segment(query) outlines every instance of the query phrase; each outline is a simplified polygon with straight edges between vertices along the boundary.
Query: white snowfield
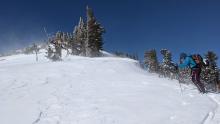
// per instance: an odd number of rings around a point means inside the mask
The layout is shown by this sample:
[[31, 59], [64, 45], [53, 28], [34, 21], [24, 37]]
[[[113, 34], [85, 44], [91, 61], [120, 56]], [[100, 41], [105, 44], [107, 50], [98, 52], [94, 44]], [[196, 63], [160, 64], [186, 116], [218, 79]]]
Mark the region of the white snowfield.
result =
[[39, 54], [39, 62], [35, 62], [35, 55], [17, 55], [0, 58], [0, 124], [220, 124], [220, 98], [218, 94], [199, 94], [195, 87], [191, 85], [187, 86], [183, 86], [183, 91], [181, 92], [178, 81], [160, 78], [157, 75], [151, 74], [141, 69], [136, 61], [124, 58], [110, 57], [91, 58], [74, 56], [64, 57], [62, 62], [52, 62], [46, 59], [43, 54]]

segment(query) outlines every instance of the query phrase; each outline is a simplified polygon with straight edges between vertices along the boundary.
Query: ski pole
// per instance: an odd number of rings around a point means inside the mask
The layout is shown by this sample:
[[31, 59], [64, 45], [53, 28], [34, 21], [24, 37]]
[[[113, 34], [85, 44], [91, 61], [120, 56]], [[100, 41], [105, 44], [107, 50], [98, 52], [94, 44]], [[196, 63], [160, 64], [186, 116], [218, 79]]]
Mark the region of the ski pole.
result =
[[183, 92], [180, 80], [180, 73], [178, 71], [178, 80], [181, 91], [182, 94]]

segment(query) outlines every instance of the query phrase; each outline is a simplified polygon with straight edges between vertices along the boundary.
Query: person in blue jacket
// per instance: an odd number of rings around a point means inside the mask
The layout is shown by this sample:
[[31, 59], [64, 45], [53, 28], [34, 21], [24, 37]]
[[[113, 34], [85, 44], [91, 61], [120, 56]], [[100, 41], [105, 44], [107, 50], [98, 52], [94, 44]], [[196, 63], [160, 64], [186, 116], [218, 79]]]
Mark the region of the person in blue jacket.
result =
[[201, 70], [201, 66], [196, 63], [192, 57], [193, 56], [189, 56], [185, 55], [186, 56], [182, 56], [183, 61], [184, 62], [180, 63], [179, 68], [181, 69], [186, 67], [190, 67], [191, 69], [191, 73], [192, 81], [196, 86], [200, 92], [205, 93], [206, 93], [206, 91], [204, 87], [204, 85], [205, 84], [201, 83], [200, 78]]

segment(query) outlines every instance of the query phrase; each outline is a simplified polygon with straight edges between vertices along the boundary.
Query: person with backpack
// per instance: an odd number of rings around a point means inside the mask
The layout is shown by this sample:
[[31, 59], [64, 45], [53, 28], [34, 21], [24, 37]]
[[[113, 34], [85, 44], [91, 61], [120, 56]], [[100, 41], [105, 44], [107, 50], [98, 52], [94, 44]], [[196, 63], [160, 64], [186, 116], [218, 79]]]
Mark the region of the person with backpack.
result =
[[202, 57], [198, 54], [193, 55], [187, 56], [188, 55], [182, 56], [183, 62], [179, 64], [179, 68], [181, 69], [186, 67], [190, 67], [191, 69], [191, 76], [192, 81], [196, 86], [201, 93], [206, 93], [206, 91], [203, 83], [201, 83], [200, 79], [201, 69], [204, 64]]

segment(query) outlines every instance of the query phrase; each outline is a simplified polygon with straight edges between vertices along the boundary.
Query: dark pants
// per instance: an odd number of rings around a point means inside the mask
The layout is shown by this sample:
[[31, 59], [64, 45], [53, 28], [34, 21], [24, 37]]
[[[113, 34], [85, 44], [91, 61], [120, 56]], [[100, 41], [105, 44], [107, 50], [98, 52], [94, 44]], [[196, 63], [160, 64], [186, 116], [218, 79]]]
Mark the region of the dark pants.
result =
[[192, 71], [192, 76], [191, 74], [192, 78], [192, 81], [196, 86], [200, 92], [205, 93], [206, 92], [204, 86], [204, 85], [205, 84], [201, 83], [200, 78], [201, 69], [199, 68], [193, 68]]

